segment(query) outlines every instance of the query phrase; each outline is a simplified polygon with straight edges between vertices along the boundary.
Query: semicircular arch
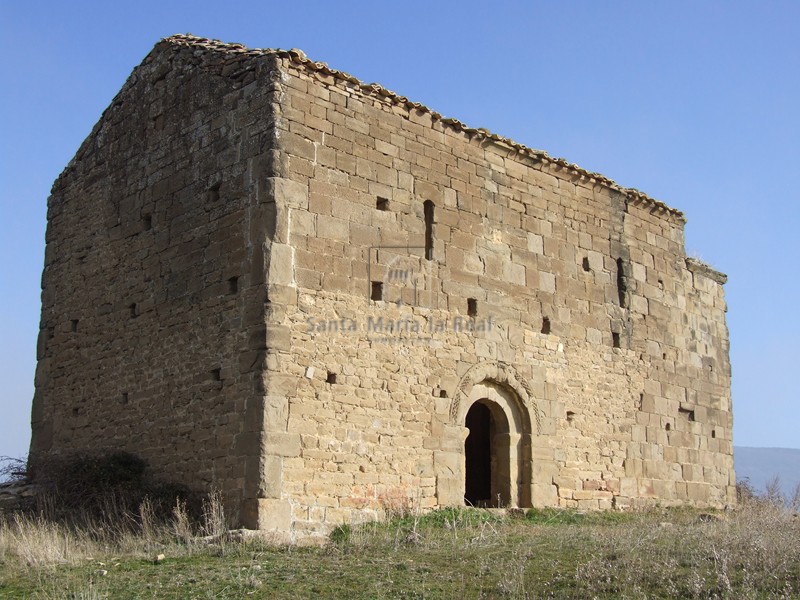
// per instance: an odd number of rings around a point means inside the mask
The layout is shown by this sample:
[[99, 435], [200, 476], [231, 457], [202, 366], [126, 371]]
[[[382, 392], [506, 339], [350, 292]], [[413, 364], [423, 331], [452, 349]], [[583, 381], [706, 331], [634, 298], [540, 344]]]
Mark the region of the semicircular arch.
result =
[[519, 423], [521, 431], [526, 431], [537, 434], [541, 432], [541, 415], [535, 398], [529, 384], [512, 366], [505, 363], [493, 362], [481, 362], [470, 367], [460, 380], [450, 406], [449, 417], [452, 425], [463, 424], [464, 418], [469, 407], [475, 399], [471, 397], [473, 387], [478, 384], [485, 384], [490, 383], [506, 389], [515, 400], [520, 403], [519, 410], [513, 411], [524, 421]]

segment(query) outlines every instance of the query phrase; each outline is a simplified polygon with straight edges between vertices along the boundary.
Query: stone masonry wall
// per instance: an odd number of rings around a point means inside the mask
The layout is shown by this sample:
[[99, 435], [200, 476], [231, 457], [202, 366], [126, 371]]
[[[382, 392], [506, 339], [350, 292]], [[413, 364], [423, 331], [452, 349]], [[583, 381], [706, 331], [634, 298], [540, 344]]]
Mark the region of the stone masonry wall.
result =
[[135, 72], [55, 185], [49, 203], [41, 330], [33, 416], [32, 462], [49, 452], [121, 449], [141, 455], [165, 478], [224, 491], [233, 520], [245, 526], [302, 533], [324, 531], [344, 521], [377, 518], [389, 511], [464, 504], [466, 416], [476, 401], [492, 412], [492, 504], [501, 506], [626, 507], [659, 502], [719, 506], [734, 502], [730, 373], [722, 274], [685, 256], [682, 213], [603, 177], [482, 130], [468, 128], [397, 95], [310, 61], [299, 51], [253, 50], [187, 36], [164, 39]]
[[265, 226], [267, 222], [257, 183], [271, 163], [273, 59], [195, 53], [193, 48], [162, 42], [133, 74], [55, 185], [48, 203], [48, 225], [33, 423], [32, 462], [47, 453], [129, 451], [145, 458], [158, 476], [201, 489], [219, 488], [226, 492], [232, 520], [239, 520], [242, 496], [257, 496], [263, 409]]
[[[520, 491], [507, 503], [602, 508], [660, 502], [719, 506], [734, 501], [727, 337], [719, 273], [695, 270], [685, 259], [682, 215], [661, 205], [622, 192], [571, 167], [526, 156], [501, 142], [466, 133], [423, 108], [410, 108], [387, 93], [308, 65], [295, 56], [281, 59], [283, 74], [278, 117], [280, 160], [275, 172], [286, 191], [275, 200], [286, 209], [278, 218], [280, 267], [270, 279], [271, 329], [282, 343], [270, 344], [269, 401], [279, 419], [266, 419], [274, 440], [269, 499], [261, 500], [267, 526], [313, 529], [380, 514], [386, 507], [461, 504], [464, 492], [464, 406], [472, 386], [487, 376], [522, 397], [531, 425], [518, 456]], [[426, 199], [435, 203], [433, 260], [424, 260]], [[468, 320], [468, 297], [476, 301], [476, 331], [458, 331], [453, 319]], [[370, 300], [373, 282], [383, 283], [383, 300]], [[432, 334], [425, 327], [432, 322], [451, 324]], [[381, 318], [396, 330], [374, 327]]]

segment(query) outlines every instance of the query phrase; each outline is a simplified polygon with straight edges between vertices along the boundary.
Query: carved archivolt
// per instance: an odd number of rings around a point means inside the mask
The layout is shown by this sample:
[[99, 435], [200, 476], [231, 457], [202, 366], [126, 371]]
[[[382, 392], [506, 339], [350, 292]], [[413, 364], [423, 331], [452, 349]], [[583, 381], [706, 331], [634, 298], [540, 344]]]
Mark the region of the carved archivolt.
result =
[[461, 405], [469, 395], [471, 389], [475, 384], [488, 381], [512, 391], [522, 406], [536, 423], [536, 434], [541, 432], [541, 415], [535, 398], [527, 380], [521, 376], [512, 366], [505, 363], [493, 362], [481, 362], [470, 367], [460, 380], [451, 403], [449, 416], [452, 424], [457, 424], [459, 417]]

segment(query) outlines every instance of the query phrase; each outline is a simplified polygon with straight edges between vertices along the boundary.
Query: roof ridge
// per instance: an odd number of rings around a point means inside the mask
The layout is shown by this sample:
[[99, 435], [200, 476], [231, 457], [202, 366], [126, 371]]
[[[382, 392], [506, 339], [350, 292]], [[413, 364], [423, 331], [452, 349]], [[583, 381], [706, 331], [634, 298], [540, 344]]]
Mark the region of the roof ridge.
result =
[[624, 194], [630, 201], [652, 205], [657, 211], [669, 213], [684, 222], [687, 220], [682, 212], [658, 200], [635, 188], [624, 187], [613, 180], [599, 173], [590, 171], [564, 158], [552, 157], [545, 151], [532, 148], [484, 128], [471, 128], [457, 119], [446, 117], [419, 102], [415, 102], [388, 89], [377, 83], [366, 83], [356, 77], [345, 72], [330, 68], [327, 63], [310, 60], [302, 50], [295, 48], [289, 50], [251, 48], [239, 43], [229, 43], [214, 39], [201, 37], [188, 33], [169, 36], [158, 42], [186, 46], [196, 46], [206, 50], [258, 56], [269, 55], [286, 58], [312, 72], [317, 72], [354, 85], [366, 94], [372, 94], [393, 103], [430, 114], [431, 118], [459, 132], [505, 146], [521, 155], [565, 169], [578, 178], [596, 182]]

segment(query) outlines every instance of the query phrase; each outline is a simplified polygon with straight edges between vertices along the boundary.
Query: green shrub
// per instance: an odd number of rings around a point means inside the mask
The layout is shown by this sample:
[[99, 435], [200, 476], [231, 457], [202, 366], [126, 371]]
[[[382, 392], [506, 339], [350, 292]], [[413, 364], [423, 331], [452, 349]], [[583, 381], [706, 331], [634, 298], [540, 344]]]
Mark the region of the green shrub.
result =
[[350, 541], [352, 533], [352, 527], [347, 524], [342, 524], [333, 529], [329, 536], [331, 541], [336, 544], [345, 544]]
[[600, 511], [581, 512], [574, 509], [546, 508], [531, 508], [525, 513], [525, 518], [528, 522], [547, 525], [570, 525], [574, 524], [595, 525], [604, 525], [627, 521], [633, 519], [633, 513], [628, 512]]

